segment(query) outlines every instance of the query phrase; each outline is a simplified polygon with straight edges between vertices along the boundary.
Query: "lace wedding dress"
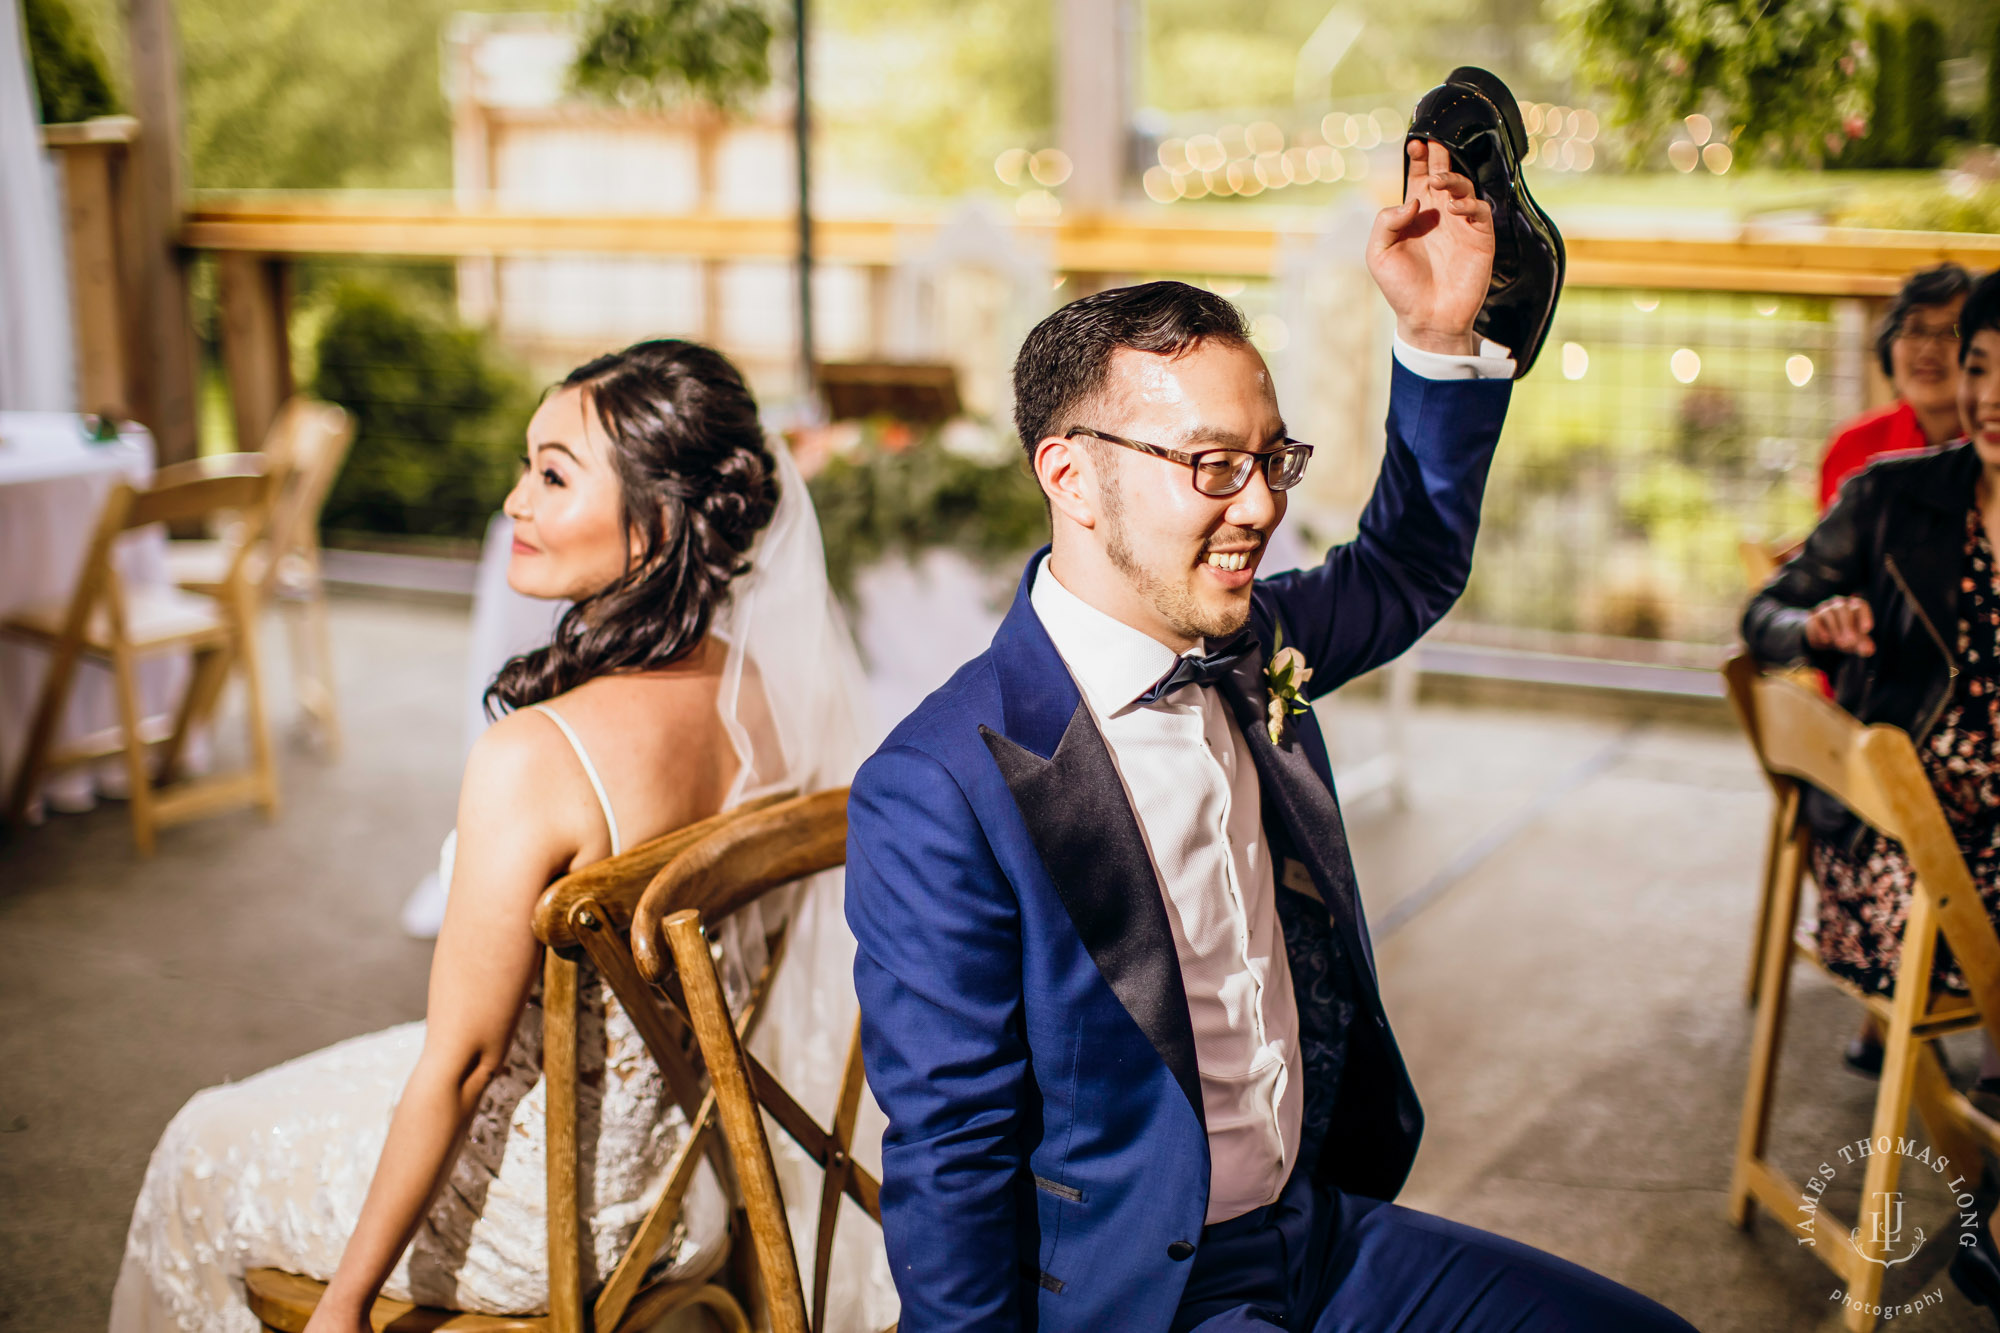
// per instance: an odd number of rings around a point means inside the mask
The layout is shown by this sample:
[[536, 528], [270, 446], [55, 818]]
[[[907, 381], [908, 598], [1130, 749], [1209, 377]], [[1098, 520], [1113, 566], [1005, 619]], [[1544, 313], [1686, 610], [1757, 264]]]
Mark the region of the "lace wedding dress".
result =
[[[155, 1147], [135, 1209], [113, 1300], [110, 1333], [258, 1333], [241, 1286], [247, 1269], [266, 1266], [329, 1279], [358, 1218], [398, 1100], [424, 1043], [420, 1021], [352, 1039], [191, 1098]], [[768, 791], [811, 790], [847, 782], [867, 745], [858, 660], [826, 588], [817, 522], [796, 469], [779, 445], [780, 506], [714, 631], [730, 645], [718, 706], [743, 765], [725, 809]], [[545, 1091], [541, 1078], [542, 1009], [537, 981], [502, 1067], [485, 1092], [447, 1182], [383, 1289], [384, 1295], [426, 1304], [498, 1314], [546, 1311]], [[586, 963], [580, 975], [578, 1123], [590, 1254], [599, 1281], [615, 1266], [663, 1182], [665, 1168], [688, 1129], [631, 1020]], [[801, 885], [790, 905], [789, 943], [752, 1048], [828, 1124], [856, 1011], [851, 979], [853, 944], [842, 917], [842, 877], [835, 871]], [[829, 1296], [830, 1329], [880, 1329], [895, 1320], [897, 1304], [878, 1232], [849, 1203], [838, 1237]], [[710, 1166], [701, 1165], [655, 1270], [670, 1276], [700, 1268], [725, 1239], [728, 1207]], [[795, 1235], [815, 1234], [820, 1170], [786, 1138], [773, 1144]], [[723, 933], [725, 985], [739, 1003], [744, 979], [762, 968], [760, 925]], [[570, 740], [603, 806], [614, 854], [621, 848], [612, 810], [585, 749], [561, 716], [542, 706]], [[856, 1157], [879, 1173], [880, 1113], [866, 1098]], [[810, 1284], [811, 1247], [799, 1256]]]

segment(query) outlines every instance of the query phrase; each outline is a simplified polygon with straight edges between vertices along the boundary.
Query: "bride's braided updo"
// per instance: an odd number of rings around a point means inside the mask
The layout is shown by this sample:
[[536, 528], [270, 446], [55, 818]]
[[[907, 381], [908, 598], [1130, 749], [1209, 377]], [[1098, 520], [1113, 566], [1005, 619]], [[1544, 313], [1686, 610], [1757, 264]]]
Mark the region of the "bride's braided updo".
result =
[[653, 340], [598, 358], [568, 374], [560, 388], [579, 388], [607, 434], [623, 500], [623, 535], [641, 534], [641, 552], [615, 581], [575, 603], [562, 617], [549, 644], [511, 659], [500, 671], [484, 695], [491, 715], [547, 700], [602, 674], [666, 667], [701, 644], [732, 580], [750, 567], [744, 556], [777, 507], [778, 483], [754, 399], [736, 368], [721, 353], [681, 340]]

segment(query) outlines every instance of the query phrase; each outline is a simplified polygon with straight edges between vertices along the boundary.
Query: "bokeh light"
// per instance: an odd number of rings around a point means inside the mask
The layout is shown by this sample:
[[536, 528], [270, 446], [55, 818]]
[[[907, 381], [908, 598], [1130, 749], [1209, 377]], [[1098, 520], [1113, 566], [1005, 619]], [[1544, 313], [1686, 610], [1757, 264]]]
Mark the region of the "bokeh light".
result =
[[1190, 164], [1203, 172], [1221, 171], [1227, 161], [1227, 154], [1220, 140], [1215, 135], [1203, 134], [1194, 137], [1187, 141], [1186, 150]]
[[1709, 142], [1713, 134], [1713, 126], [1709, 118], [1699, 113], [1694, 113], [1686, 117], [1683, 122], [1694, 145], [1699, 147]]
[[1030, 156], [1027, 150], [1020, 148], [1011, 148], [1001, 152], [996, 158], [994, 164], [996, 174], [1003, 184], [1010, 186], [1019, 186], [1027, 167]]
[[1059, 186], [1068, 180], [1072, 172], [1072, 165], [1068, 156], [1058, 148], [1047, 148], [1034, 153], [1028, 163], [1029, 173], [1038, 184], [1047, 187]]
[[1573, 342], [1564, 342], [1561, 351], [1561, 361], [1562, 373], [1566, 379], [1573, 381], [1582, 379], [1588, 371], [1589, 359], [1586, 349], [1580, 344]]
[[1252, 340], [1263, 353], [1270, 354], [1281, 352], [1289, 345], [1289, 329], [1285, 322], [1276, 315], [1264, 314], [1255, 318], [1252, 323]]
[[1791, 384], [1797, 387], [1803, 387], [1813, 378], [1814, 366], [1810, 358], [1802, 354], [1795, 354], [1787, 359], [1785, 365], [1786, 375]]
[[1686, 140], [1678, 140], [1668, 145], [1667, 152], [1670, 163], [1682, 173], [1689, 173], [1695, 170], [1700, 161], [1700, 150], [1696, 144]]
[[1702, 161], [1709, 171], [1717, 175], [1724, 174], [1729, 171], [1733, 161], [1733, 152], [1727, 144], [1717, 141], [1708, 144], [1701, 152]]
[[1669, 366], [1673, 377], [1683, 384], [1692, 384], [1700, 374], [1701, 364], [1699, 355], [1691, 349], [1683, 347], [1675, 351], [1670, 358]]

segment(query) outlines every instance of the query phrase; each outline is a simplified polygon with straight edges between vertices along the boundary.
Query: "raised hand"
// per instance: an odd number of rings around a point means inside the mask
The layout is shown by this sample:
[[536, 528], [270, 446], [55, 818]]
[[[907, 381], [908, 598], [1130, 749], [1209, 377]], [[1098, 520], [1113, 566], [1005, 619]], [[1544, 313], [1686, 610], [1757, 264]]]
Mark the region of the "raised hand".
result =
[[1452, 171], [1449, 152], [1441, 145], [1415, 139], [1406, 144], [1409, 166], [1405, 200], [1377, 214], [1368, 245], [1366, 263], [1397, 316], [1399, 336], [1414, 347], [1443, 353], [1477, 354], [1480, 344], [1472, 325], [1487, 296], [1495, 248], [1495, 233], [1491, 206], [1478, 198], [1470, 178]]

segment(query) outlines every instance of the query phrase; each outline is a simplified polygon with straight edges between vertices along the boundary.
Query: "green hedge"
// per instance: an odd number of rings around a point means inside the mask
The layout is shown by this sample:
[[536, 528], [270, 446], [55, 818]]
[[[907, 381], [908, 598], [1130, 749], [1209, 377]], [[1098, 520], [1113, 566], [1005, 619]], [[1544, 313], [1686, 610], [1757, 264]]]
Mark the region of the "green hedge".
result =
[[524, 376], [503, 360], [487, 334], [463, 327], [426, 294], [359, 280], [337, 282], [319, 297], [327, 305], [315, 357], [314, 394], [348, 408], [356, 420], [356, 440], [322, 514], [324, 530], [419, 536], [477, 538], [513, 483], [536, 395]]
[[1985, 101], [1980, 132], [1986, 142], [2000, 144], [2000, 11], [1996, 11], [1989, 39]]
[[101, 52], [93, 38], [65, 0], [24, 0], [25, 29], [43, 124], [76, 122], [114, 113], [118, 109]]

